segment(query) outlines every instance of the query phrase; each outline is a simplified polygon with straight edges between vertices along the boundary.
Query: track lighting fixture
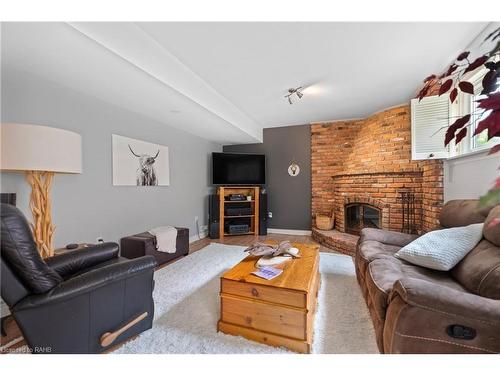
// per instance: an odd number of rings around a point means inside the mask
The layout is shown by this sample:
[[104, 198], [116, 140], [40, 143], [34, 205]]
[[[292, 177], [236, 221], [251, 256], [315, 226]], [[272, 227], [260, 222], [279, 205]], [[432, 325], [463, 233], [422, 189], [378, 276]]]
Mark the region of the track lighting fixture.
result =
[[300, 99], [303, 97], [303, 93], [300, 91], [302, 88], [302, 86], [300, 86], [296, 88], [292, 88], [288, 89], [288, 94], [284, 96], [288, 101], [290, 105], [293, 104], [292, 97], [295, 93], [299, 100]]

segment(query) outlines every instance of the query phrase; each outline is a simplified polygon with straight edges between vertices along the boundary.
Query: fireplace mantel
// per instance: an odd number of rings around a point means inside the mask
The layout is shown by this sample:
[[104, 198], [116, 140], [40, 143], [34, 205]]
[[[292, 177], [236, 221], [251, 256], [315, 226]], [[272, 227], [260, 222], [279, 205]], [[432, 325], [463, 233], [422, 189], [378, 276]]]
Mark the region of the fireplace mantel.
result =
[[389, 171], [383, 172], [364, 172], [356, 173], [338, 174], [331, 176], [332, 179], [343, 178], [347, 177], [368, 176], [368, 177], [373, 176], [382, 176], [389, 175], [398, 176], [411, 175], [420, 176], [422, 175], [422, 171]]

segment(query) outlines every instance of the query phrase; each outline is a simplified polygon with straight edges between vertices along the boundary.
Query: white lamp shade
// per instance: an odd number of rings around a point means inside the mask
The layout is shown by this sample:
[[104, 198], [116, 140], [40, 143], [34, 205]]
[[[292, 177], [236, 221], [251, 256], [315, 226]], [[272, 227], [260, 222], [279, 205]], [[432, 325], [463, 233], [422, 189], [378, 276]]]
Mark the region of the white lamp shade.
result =
[[29, 124], [7, 123], [2, 123], [0, 130], [1, 155], [0, 164], [1, 170], [14, 171], [44, 171], [62, 173], [82, 173], [82, 163], [81, 136], [74, 132], [57, 128]]

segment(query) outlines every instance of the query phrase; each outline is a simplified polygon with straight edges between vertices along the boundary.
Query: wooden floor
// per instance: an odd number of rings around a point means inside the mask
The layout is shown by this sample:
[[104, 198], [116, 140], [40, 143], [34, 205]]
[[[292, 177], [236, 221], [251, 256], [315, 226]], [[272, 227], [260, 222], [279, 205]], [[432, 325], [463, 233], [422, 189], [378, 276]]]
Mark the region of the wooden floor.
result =
[[[201, 239], [190, 244], [190, 254], [199, 250], [214, 242], [232, 245], [248, 246], [258, 241], [264, 242], [269, 240], [279, 242], [287, 240], [292, 242], [307, 243], [307, 244], [316, 243], [310, 236], [296, 235], [273, 234], [269, 234], [266, 236], [252, 236], [248, 235], [244, 236], [229, 236], [221, 240], [215, 240], [208, 238]], [[6, 322], [6, 330], [7, 336], [0, 339], [0, 343], [2, 347], [8, 344], [9, 346], [8, 350], [2, 350], [0, 353], [5, 353], [16, 348], [23, 346], [26, 344], [18, 327], [13, 318], [9, 317]], [[332, 250], [320, 245], [320, 252], [335, 252]], [[163, 268], [176, 261], [183, 258], [178, 259], [163, 265], [158, 268]], [[110, 351], [116, 350], [120, 346], [124, 344], [121, 344], [111, 349]]]
[[[271, 240], [279, 242], [284, 241], [296, 242], [310, 244], [318, 244], [308, 235], [295, 235], [275, 234], [271, 233], [265, 236], [253, 236], [249, 235], [243, 236], [228, 236], [221, 240], [217, 239], [204, 238], [190, 244], [190, 253], [198, 250], [206, 246], [212, 242], [223, 243], [223, 244], [232, 245], [249, 246], [258, 241], [262, 242]], [[321, 245], [320, 246], [320, 252], [336, 252]]]

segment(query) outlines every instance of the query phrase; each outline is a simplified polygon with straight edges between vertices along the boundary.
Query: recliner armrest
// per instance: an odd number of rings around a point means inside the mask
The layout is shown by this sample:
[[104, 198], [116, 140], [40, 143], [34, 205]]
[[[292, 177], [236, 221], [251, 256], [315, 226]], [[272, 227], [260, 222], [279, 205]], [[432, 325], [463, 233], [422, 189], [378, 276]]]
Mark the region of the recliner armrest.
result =
[[88, 272], [69, 279], [63, 282], [45, 294], [35, 295], [30, 295], [19, 302], [13, 307], [13, 311], [18, 311], [43, 305], [55, 303], [67, 300], [92, 291], [112, 283], [120, 281], [144, 272], [153, 272], [157, 264], [156, 260], [151, 255], [142, 257], [118, 263], [108, 265]]
[[411, 278], [403, 278], [395, 282], [389, 299], [391, 300], [398, 294], [407, 304], [452, 316], [462, 317], [473, 320], [479, 320], [488, 324], [496, 326], [500, 326], [500, 300], [495, 300], [479, 296], [472, 293], [456, 290], [446, 286], [419, 279]]
[[393, 231], [371, 228], [363, 228], [360, 234], [359, 243], [366, 241], [374, 241], [390, 245], [403, 247], [410, 243], [420, 236], [415, 234], [410, 234]]
[[61, 277], [66, 278], [71, 275], [84, 269], [90, 267], [117, 257], [119, 256], [119, 244], [112, 242], [108, 242], [87, 247], [83, 249], [69, 251], [65, 253], [49, 258], [45, 260], [48, 266], [58, 273]]

